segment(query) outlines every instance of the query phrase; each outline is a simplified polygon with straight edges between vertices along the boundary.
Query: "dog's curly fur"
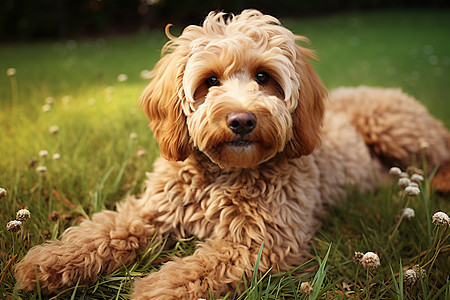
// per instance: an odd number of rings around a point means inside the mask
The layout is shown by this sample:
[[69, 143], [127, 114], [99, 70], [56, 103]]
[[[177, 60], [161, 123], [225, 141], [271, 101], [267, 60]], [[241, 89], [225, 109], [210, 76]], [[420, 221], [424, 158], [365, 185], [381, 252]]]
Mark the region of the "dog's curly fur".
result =
[[[309, 62], [314, 56], [312, 51], [295, 43], [308, 41], [303, 37], [294, 35], [274, 18], [254, 10], [246, 10], [236, 16], [210, 12], [202, 26], [188, 26], [178, 38], [169, 35], [170, 41], [164, 48], [165, 54], [155, 67], [152, 81], [143, 92], [140, 102], [150, 121], [150, 126], [159, 144], [162, 157], [155, 162], [154, 172], [148, 175], [145, 194], [140, 198], [130, 197], [117, 205], [117, 212], [104, 211], [66, 231], [61, 240], [34, 247], [16, 267], [16, 275], [20, 289], [36, 289], [35, 265], [41, 289], [51, 293], [80, 282], [93, 283], [100, 272], [109, 273], [123, 265], [131, 263], [153, 235], [162, 236], [168, 234], [176, 238], [195, 235], [202, 241], [193, 255], [168, 262], [158, 271], [135, 281], [133, 299], [195, 299], [211, 295], [218, 296], [234, 291], [243, 276], [251, 276], [261, 244], [265, 239], [259, 270], [286, 270], [303, 262], [309, 251], [308, 244], [319, 225], [319, 216], [324, 213], [324, 205], [333, 205], [345, 196], [348, 184], [370, 191], [385, 172], [386, 163], [405, 166], [420, 161], [420, 155], [424, 150], [428, 166], [436, 166], [450, 159], [450, 135], [440, 122], [432, 118], [423, 106], [400, 90], [363, 87], [339, 89], [329, 94]], [[426, 150], [420, 147], [420, 142], [429, 144]]]

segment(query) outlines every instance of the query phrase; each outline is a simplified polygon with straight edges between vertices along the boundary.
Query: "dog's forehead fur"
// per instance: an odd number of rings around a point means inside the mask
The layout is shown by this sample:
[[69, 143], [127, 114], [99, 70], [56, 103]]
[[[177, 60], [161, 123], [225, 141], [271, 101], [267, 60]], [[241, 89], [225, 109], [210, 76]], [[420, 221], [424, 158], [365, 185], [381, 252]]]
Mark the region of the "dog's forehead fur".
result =
[[271, 16], [265, 15], [255, 10], [247, 10], [236, 16], [223, 13], [212, 12], [206, 18], [202, 26], [198, 26], [192, 25], [185, 28], [180, 38], [194, 41], [190, 46], [195, 47], [201, 45], [200, 41], [205, 42], [209, 40], [218, 40], [226, 38], [236, 38], [245, 36], [245, 39], [251, 40], [259, 46], [264, 48], [271, 47], [285, 47], [290, 48], [291, 53], [295, 55], [294, 43], [295, 37], [291, 31], [281, 25], [278, 19]]
[[[278, 20], [254, 10], [248, 10], [237, 16], [229, 15], [222, 13], [213, 13], [209, 14], [202, 26], [191, 25], [186, 28], [180, 37], [172, 39], [170, 47], [174, 49], [178, 47], [187, 47], [188, 56], [183, 81], [183, 86], [186, 100], [193, 103], [195, 90], [210, 76], [218, 76], [222, 79], [228, 79], [238, 73], [244, 73], [248, 78], [252, 78], [258, 72], [263, 71], [268, 73], [280, 86], [283, 91], [284, 99], [298, 98], [299, 76], [294, 66], [298, 54], [296, 50], [296, 37], [291, 31], [280, 25]], [[297, 105], [290, 101], [291, 110]]]

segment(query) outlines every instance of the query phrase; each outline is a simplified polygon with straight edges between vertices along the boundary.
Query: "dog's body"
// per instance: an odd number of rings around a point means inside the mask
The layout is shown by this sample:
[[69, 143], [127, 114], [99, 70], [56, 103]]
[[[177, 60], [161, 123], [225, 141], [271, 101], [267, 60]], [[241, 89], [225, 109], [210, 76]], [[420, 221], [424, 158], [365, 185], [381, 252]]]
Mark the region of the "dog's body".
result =
[[131, 263], [152, 237], [170, 234], [173, 239], [195, 235], [202, 241], [193, 255], [167, 263], [158, 271], [136, 281], [134, 299], [195, 299], [212, 295], [219, 296], [234, 291], [243, 276], [251, 276], [261, 244], [265, 240], [259, 267], [260, 271], [289, 269], [303, 262], [309, 251], [308, 244], [318, 226], [325, 205], [333, 205], [343, 198], [349, 185], [370, 191], [385, 174], [386, 164], [408, 165], [419, 160], [424, 153], [429, 166], [436, 166], [450, 159], [450, 133], [415, 100], [399, 91], [364, 87], [337, 90], [329, 96], [308, 61], [312, 56], [311, 51], [296, 45], [295, 40], [304, 40], [278, 24], [278, 20], [249, 9], [240, 15], [226, 19], [222, 13], [210, 13], [202, 27], [190, 25], [178, 39], [173, 37], [167, 48], [168, 52], [155, 67], [153, 79], [142, 95], [141, 102], [149, 118], [163, 157], [155, 162], [154, 172], [148, 175], [145, 194], [139, 199], [130, 197], [118, 205], [117, 212], [107, 211], [94, 215], [92, 219], [66, 231], [61, 241], [55, 241], [33, 248], [16, 268], [16, 275], [22, 289], [34, 289], [36, 285], [35, 264], [41, 289], [51, 293], [78, 282], [94, 282], [99, 272], [109, 273], [125, 264]]

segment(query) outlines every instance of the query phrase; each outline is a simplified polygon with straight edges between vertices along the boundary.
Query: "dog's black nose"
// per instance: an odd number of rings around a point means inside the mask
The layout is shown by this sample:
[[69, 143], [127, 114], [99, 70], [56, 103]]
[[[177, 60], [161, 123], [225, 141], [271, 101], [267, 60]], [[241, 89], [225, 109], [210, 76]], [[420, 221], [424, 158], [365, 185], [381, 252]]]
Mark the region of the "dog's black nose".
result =
[[252, 132], [256, 126], [257, 122], [257, 118], [256, 117], [253, 113], [247, 111], [243, 111], [241, 112], [234, 112], [230, 113], [227, 117], [227, 123], [228, 127], [232, 130], [233, 133], [240, 135], [246, 135]]

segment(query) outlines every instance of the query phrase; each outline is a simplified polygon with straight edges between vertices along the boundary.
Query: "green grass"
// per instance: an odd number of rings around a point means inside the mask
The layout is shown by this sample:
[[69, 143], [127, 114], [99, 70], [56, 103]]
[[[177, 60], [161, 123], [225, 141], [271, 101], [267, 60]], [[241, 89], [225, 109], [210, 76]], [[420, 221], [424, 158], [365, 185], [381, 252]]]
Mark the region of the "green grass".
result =
[[[145, 116], [137, 107], [136, 101], [147, 82], [139, 77], [142, 69], [150, 69], [159, 57], [160, 49], [165, 40], [161, 32], [136, 35], [72, 41], [6, 44], [0, 46], [0, 105], [0, 186], [8, 190], [8, 196], [0, 200], [0, 218], [3, 224], [0, 233], [0, 298], [41, 299], [47, 296], [14, 290], [13, 266], [31, 247], [49, 239], [58, 238], [66, 228], [104, 208], [113, 209], [115, 203], [129, 193], [136, 194], [142, 192], [144, 173], [152, 169], [152, 163], [158, 154], [157, 146], [151, 135]], [[439, 197], [428, 191], [428, 183], [422, 187], [423, 195], [409, 200], [409, 206], [417, 212], [413, 220], [402, 220], [398, 226], [396, 217], [409, 199], [399, 196], [399, 188], [392, 184], [369, 195], [349, 191], [349, 200], [339, 207], [332, 210], [314, 239], [312, 259], [291, 272], [261, 276], [252, 280], [243, 294], [235, 295], [235, 299], [342, 299], [344, 293], [355, 299], [448, 299], [450, 292], [449, 232], [430, 224], [430, 215], [437, 210], [450, 211], [450, 198]], [[309, 36], [322, 61], [314, 64], [328, 88], [363, 84], [390, 87], [400, 87], [421, 100], [431, 112], [450, 126], [450, 104], [447, 97], [450, 78], [450, 11], [392, 11], [285, 20], [285, 24], [296, 33]], [[91, 287], [79, 285], [59, 295], [60, 299], [127, 299], [132, 285], [132, 278], [156, 270], [172, 256], [192, 254], [195, 239], [179, 241], [172, 249], [159, 252], [157, 246], [165, 241], [153, 241], [135, 264], [100, 279]], [[369, 272], [352, 262], [354, 251], [374, 251], [381, 257], [381, 267]], [[31, 218], [18, 235], [7, 232], [3, 226], [14, 217], [17, 210], [24, 207], [31, 211]], [[399, 274], [416, 264], [423, 266], [428, 274], [412, 286], [406, 284]], [[309, 297], [300, 291], [300, 284], [305, 281], [312, 281], [313, 292]], [[43, 112], [42, 107], [49, 96], [54, 99], [50, 112]], [[34, 168], [39, 165], [48, 167], [46, 177], [40, 177]], [[6, 69], [15, 67], [18, 73], [13, 77], [5, 76]], [[117, 76], [122, 73], [129, 75], [126, 82], [117, 82]], [[53, 125], [59, 125], [58, 134], [51, 134], [48, 129]], [[49, 151], [49, 157], [41, 158], [38, 154], [43, 148]], [[138, 149], [146, 149], [145, 156], [137, 156]], [[60, 216], [56, 220], [49, 217], [54, 211]], [[56, 152], [62, 157], [56, 161], [51, 158]], [[137, 139], [128, 138], [131, 132], [137, 133]]]

